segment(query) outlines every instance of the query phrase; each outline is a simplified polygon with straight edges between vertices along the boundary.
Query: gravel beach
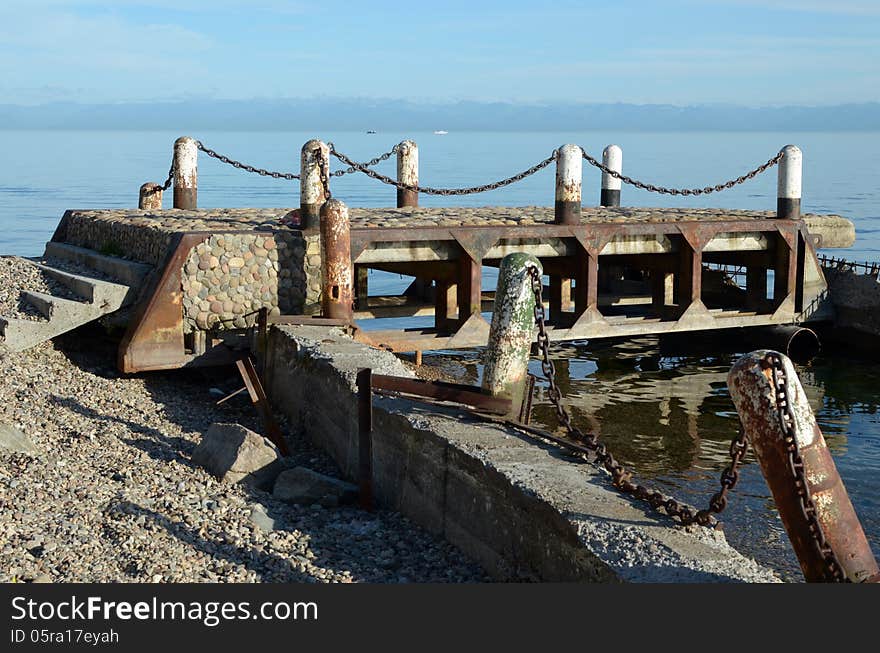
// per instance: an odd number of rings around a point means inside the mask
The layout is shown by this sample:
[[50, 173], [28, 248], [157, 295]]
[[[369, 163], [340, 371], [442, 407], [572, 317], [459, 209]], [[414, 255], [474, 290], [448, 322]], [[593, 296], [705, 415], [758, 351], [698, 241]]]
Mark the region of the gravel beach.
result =
[[40, 321], [45, 319], [37, 309], [21, 299], [20, 291], [25, 290], [53, 295], [66, 299], [76, 300], [81, 299], [62, 284], [56, 281], [37, 267], [29, 260], [13, 256], [0, 256], [0, 316], [12, 318]]
[[[80, 330], [22, 353], [0, 353], [0, 425], [22, 431], [38, 451], [33, 455], [0, 451], [0, 582], [20, 581], [59, 582], [486, 582], [484, 571], [449, 544], [394, 512], [368, 513], [353, 507], [328, 508], [286, 504], [259, 490], [222, 483], [189, 461], [191, 453], [212, 422], [236, 422], [257, 431], [261, 429], [245, 393], [217, 407], [217, 398], [241, 385], [229, 370], [159, 372], [124, 378], [114, 370], [115, 346], [96, 330]], [[303, 438], [291, 439], [291, 465], [304, 465], [322, 473], [337, 475], [333, 462]]]

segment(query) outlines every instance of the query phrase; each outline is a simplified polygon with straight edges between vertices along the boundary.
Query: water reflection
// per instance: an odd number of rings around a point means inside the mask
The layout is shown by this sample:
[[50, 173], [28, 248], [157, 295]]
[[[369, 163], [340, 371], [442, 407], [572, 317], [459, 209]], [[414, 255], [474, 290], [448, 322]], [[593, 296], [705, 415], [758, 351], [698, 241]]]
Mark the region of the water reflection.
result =
[[[724, 350], [724, 343], [698, 342], [697, 336], [689, 336], [682, 347], [653, 337], [616, 341], [566, 343], [553, 347], [557, 381], [577, 427], [599, 434], [614, 455], [642, 481], [701, 508], [718, 488], [719, 472], [729, 463], [728, 446], [739, 430], [739, 420], [727, 390], [727, 372], [741, 352]], [[826, 356], [799, 370], [801, 380], [875, 553], [880, 549], [880, 507], [876, 480], [880, 474], [880, 374], [873, 363]], [[749, 453], [726, 512], [722, 515], [728, 540], [741, 551], [778, 570], [787, 580], [803, 580], [757, 462]], [[470, 383], [478, 383], [481, 372], [478, 355], [457, 353], [444, 359], [447, 370]], [[533, 411], [533, 423], [555, 431], [559, 426], [555, 411], [546, 398], [546, 383], [539, 383]], [[540, 363], [533, 359], [530, 371], [541, 378]]]

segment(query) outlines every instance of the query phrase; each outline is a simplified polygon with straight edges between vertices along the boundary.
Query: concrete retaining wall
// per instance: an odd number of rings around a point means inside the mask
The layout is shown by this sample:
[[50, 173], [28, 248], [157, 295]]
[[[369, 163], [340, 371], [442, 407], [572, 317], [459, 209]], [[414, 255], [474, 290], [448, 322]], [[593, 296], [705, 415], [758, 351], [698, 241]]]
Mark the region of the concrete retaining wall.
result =
[[[441, 534], [481, 563], [497, 579], [514, 580], [569, 581], [715, 582], [722, 581], [775, 582], [775, 575], [728, 547], [722, 533], [697, 527], [685, 529], [652, 514], [612, 489], [605, 474], [514, 431], [471, 419], [461, 413], [404, 400], [374, 397], [374, 491], [380, 505], [399, 511], [435, 533]], [[355, 378], [358, 368], [369, 367], [377, 373], [411, 376], [411, 372], [392, 354], [367, 348], [339, 332], [310, 327], [284, 327], [272, 329], [267, 360], [267, 383], [275, 409], [288, 415], [293, 428], [308, 434], [335, 458], [345, 476], [355, 481], [357, 470], [357, 410]]]

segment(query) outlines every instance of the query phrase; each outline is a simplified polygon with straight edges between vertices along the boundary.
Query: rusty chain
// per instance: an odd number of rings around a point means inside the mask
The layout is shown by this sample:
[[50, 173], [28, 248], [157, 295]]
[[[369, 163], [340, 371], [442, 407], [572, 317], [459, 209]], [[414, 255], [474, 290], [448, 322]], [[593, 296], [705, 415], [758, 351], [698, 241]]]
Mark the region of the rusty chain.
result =
[[293, 180], [301, 178], [299, 175], [292, 173], [286, 173], [271, 171], [256, 167], [234, 160], [207, 147], [196, 139], [197, 148], [209, 156], [234, 167], [240, 169], [263, 176], [279, 179]]
[[432, 195], [450, 196], [474, 194], [497, 189], [520, 181], [546, 167], [556, 160], [557, 150], [553, 151], [550, 156], [530, 168], [508, 178], [495, 182], [473, 187], [452, 189], [448, 188], [438, 188], [416, 185], [405, 184], [368, 168], [366, 164], [356, 162], [335, 149], [332, 144], [328, 144], [330, 153], [349, 167], [383, 183], [394, 186], [402, 190], [410, 190]]
[[788, 381], [782, 358], [775, 352], [768, 352], [762, 362], [766, 369], [770, 369], [775, 400], [781, 427], [789, 458], [789, 466], [799, 499], [800, 509], [806, 521], [816, 549], [824, 561], [827, 580], [834, 582], [846, 582], [846, 576], [838, 559], [826, 539], [817, 515], [816, 507], [811, 497], [803, 460], [800, 454], [794, 426], [795, 422], [788, 391]]
[[712, 496], [706, 509], [697, 510], [657, 491], [649, 489], [632, 481], [632, 474], [618, 462], [594, 433], [585, 433], [572, 424], [571, 417], [561, 402], [561, 393], [555, 379], [555, 366], [550, 358], [549, 339], [546, 329], [546, 318], [542, 295], [543, 290], [541, 276], [537, 267], [529, 266], [529, 272], [535, 298], [534, 317], [538, 329], [537, 342], [542, 357], [541, 366], [549, 385], [547, 393], [560, 422], [565, 428], [569, 436], [581, 443], [594, 454], [594, 462], [603, 466], [611, 475], [613, 484], [618, 490], [650, 504], [654, 510], [663, 509], [667, 515], [679, 519], [682, 525], [698, 524], [709, 527], [719, 524], [711, 513], [720, 513], [726, 508], [728, 491], [734, 488], [739, 478], [738, 468], [748, 449], [747, 439], [742, 429], [732, 442], [729, 450], [731, 462], [722, 472], [720, 480], [721, 490]]
[[[517, 174], [499, 181], [466, 188], [438, 188], [406, 184], [370, 169], [397, 153], [399, 149], [398, 145], [366, 162], [357, 162], [337, 151], [333, 143], [329, 142], [327, 146], [331, 154], [347, 165], [347, 168], [330, 172], [328, 163], [322, 170], [322, 174], [326, 174], [327, 178], [338, 177], [356, 172], [361, 172], [380, 182], [405, 190], [416, 191], [428, 194], [446, 196], [474, 194], [494, 190], [518, 182], [550, 165], [557, 158], [558, 150], [553, 150], [550, 156], [533, 166]], [[726, 190], [753, 178], [778, 163], [784, 155], [782, 150], [765, 163], [735, 179], [713, 186], [689, 189], [681, 189], [669, 188], [639, 181], [609, 168], [594, 158], [581, 148], [583, 158], [590, 164], [625, 183], [650, 192], [684, 196], [699, 195]], [[299, 174], [271, 171], [246, 164], [216, 152], [197, 140], [196, 144], [199, 150], [211, 157], [237, 168], [263, 176], [279, 179], [293, 180], [301, 178]], [[162, 190], [167, 190], [170, 186], [173, 175], [173, 164]]]
[[[388, 159], [393, 155], [396, 155], [399, 150], [399, 145], [394, 145], [391, 150], [375, 157], [369, 161], [361, 164], [363, 167], [371, 168]], [[333, 177], [339, 177], [347, 174], [351, 174], [360, 171], [353, 166], [349, 166], [348, 168], [340, 170], [334, 171], [329, 175]], [[328, 141], [327, 145], [330, 151], [334, 152], [334, 144]]]
[[323, 189], [325, 202], [333, 197], [329, 187], [329, 179], [330, 175], [329, 168], [329, 161], [324, 157], [322, 148], [318, 147], [313, 151], [318, 162], [320, 179]]
[[737, 178], [723, 183], [701, 188], [685, 189], [668, 188], [647, 183], [631, 178], [604, 165], [582, 149], [582, 156], [589, 164], [618, 179], [625, 183], [650, 192], [665, 194], [686, 196], [707, 194], [726, 190], [753, 178], [775, 165], [782, 159], [784, 153], [781, 149], [776, 155], [763, 164]]
[[161, 190], [164, 191], [168, 190], [171, 186], [175, 170], [174, 161], [172, 157], [172, 162], [169, 170], [168, 175], [164, 183], [160, 187]]

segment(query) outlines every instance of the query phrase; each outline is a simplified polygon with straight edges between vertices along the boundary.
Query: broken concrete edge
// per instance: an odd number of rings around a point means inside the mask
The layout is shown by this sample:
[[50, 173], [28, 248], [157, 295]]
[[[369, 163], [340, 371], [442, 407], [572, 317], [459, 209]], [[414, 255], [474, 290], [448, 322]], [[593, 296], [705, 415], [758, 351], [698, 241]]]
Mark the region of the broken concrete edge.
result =
[[[379, 506], [399, 511], [428, 530], [441, 535], [481, 564], [491, 575], [502, 580], [636, 582], [779, 582], [775, 574], [728, 546], [722, 532], [695, 527], [682, 528], [616, 492], [603, 472], [506, 427], [475, 420], [460, 411], [441, 409], [402, 398], [373, 397], [373, 490]], [[267, 382], [274, 407], [288, 416], [292, 430], [304, 433], [333, 456], [346, 478], [356, 480], [358, 468], [358, 435], [355, 379], [358, 369], [368, 367], [381, 374], [413, 376], [394, 355], [354, 342], [341, 331], [304, 326], [272, 328], [267, 356]]]

